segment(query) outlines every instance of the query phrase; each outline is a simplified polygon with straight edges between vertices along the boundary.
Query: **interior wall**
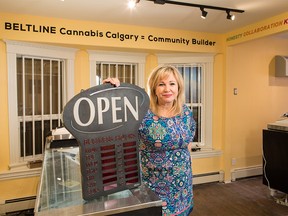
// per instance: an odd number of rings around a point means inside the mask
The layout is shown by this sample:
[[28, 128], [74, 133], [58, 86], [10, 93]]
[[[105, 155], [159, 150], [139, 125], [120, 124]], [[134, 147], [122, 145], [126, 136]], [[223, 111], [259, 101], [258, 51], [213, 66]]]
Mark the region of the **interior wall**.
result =
[[0, 113], [0, 149], [1, 147], [0, 156], [0, 171], [2, 170], [6, 170], [7, 168], [7, 161], [9, 161], [9, 147], [8, 149], [7, 145], [9, 143], [9, 139], [8, 118], [8, 76], [7, 69], [6, 46], [4, 42], [0, 40], [0, 96], [1, 100]]
[[[9, 158], [8, 101], [8, 87], [5, 43], [1, 39], [25, 41], [56, 44], [61, 46], [65, 44], [70, 47], [78, 47], [84, 45], [88, 49], [94, 49], [105, 46], [118, 50], [123, 49], [136, 51], [136, 47], [148, 53], [146, 60], [145, 79], [158, 62], [157, 56], [150, 50], [166, 52], [183, 52], [216, 53], [214, 65], [213, 110], [213, 146], [217, 149], [223, 151], [223, 155], [219, 157], [193, 159], [193, 168], [194, 174], [224, 170], [226, 179], [231, 179], [230, 172], [232, 168], [261, 165], [262, 161], [262, 129], [266, 127], [267, 123], [275, 121], [280, 115], [287, 111], [288, 103], [287, 98], [288, 78], [274, 78], [272, 57], [277, 54], [288, 55], [288, 41], [283, 39], [274, 37], [259, 39], [228, 47], [227, 51], [223, 51], [225, 46], [219, 35], [159, 29], [136, 27], [132, 29], [138, 34], [149, 34], [180, 37], [193, 37], [206, 38], [210, 40], [216, 40], [218, 45], [214, 47], [198, 47], [179, 45], [171, 45], [162, 44], [158, 45], [142, 42], [138, 44], [100, 39], [91, 38], [63, 37], [58, 35], [54, 36], [44, 35], [40, 37], [31, 32], [5, 32], [0, 29], [0, 95], [2, 105], [0, 107], [0, 172], [8, 172]], [[12, 180], [0, 180], [0, 201], [8, 199], [36, 195], [38, 177]], [[89, 29], [96, 25], [95, 23], [54, 19], [50, 18], [37, 18], [28, 16], [3, 14], [2, 21], [9, 20], [21, 23], [22, 22], [41, 24], [54, 25], [58, 28], [65, 26], [73, 29], [79, 26]], [[83, 88], [89, 87], [89, 57], [86, 49], [82, 48], [75, 55], [75, 94]], [[131, 26], [98, 24], [103, 30], [123, 31], [130, 32]], [[233, 157], [237, 160], [235, 166], [230, 165]], [[238, 88], [238, 95], [233, 95], [233, 88]]]
[[[288, 40], [286, 39], [271, 36], [265, 38], [259, 39], [236, 45], [227, 48], [227, 67], [226, 84], [227, 88], [226, 95], [226, 137], [225, 144], [230, 150], [230, 156], [227, 155], [232, 169], [237, 168], [253, 166], [262, 164], [262, 130], [267, 128], [267, 124], [275, 121], [288, 110], [288, 102], [287, 98], [288, 86], [288, 77], [275, 77], [274, 63], [273, 58], [276, 55], [288, 55]], [[237, 89], [238, 94], [234, 96], [234, 89]], [[226, 166], [226, 173], [229, 173], [229, 166]], [[236, 164], [232, 167], [232, 158]]]
[[4, 201], [12, 199], [16, 199], [26, 197], [36, 196], [40, 180], [40, 177], [28, 177], [26, 178], [3, 180], [0, 183], [0, 191], [1, 191], [0, 195], [0, 199], [1, 203], [0, 204], [0, 208]]
[[78, 50], [76, 53], [75, 60], [74, 83], [74, 89], [75, 95], [81, 92], [81, 90], [89, 88], [90, 84], [90, 72], [89, 59], [89, 55], [86, 50]]

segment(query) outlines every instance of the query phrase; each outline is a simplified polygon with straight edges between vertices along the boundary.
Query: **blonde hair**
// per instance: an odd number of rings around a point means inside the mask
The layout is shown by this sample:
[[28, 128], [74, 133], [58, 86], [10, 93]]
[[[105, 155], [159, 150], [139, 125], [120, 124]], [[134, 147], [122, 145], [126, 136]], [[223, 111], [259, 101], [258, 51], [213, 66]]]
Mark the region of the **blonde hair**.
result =
[[182, 75], [180, 73], [176, 67], [169, 65], [161, 65], [155, 68], [154, 68], [150, 75], [148, 79], [147, 87], [149, 96], [150, 96], [150, 108], [157, 116], [158, 114], [158, 102], [156, 94], [156, 89], [157, 85], [161, 79], [165, 78], [172, 74], [175, 78], [178, 85], [178, 94], [176, 100], [174, 101], [171, 109], [170, 112], [172, 112], [176, 115], [181, 113], [182, 111], [183, 105], [185, 100], [184, 99], [184, 83]]

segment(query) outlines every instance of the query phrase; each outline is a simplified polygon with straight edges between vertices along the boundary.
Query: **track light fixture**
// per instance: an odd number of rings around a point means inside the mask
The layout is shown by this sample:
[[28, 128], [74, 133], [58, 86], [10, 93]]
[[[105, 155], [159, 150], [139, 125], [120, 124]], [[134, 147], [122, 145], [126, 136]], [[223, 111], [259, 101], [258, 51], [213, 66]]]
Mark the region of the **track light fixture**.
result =
[[166, 0], [154, 0], [154, 3], [157, 4], [165, 4], [166, 2]]
[[235, 20], [235, 15], [231, 15], [229, 10], [226, 11], [227, 15], [227, 19], [230, 20]]
[[[235, 18], [235, 15], [231, 15], [230, 12], [238, 13], [242, 13], [246, 11], [242, 10], [229, 8], [221, 7], [206, 5], [196, 4], [184, 2], [175, 1], [171, 0], [145, 0], [147, 1], [151, 1], [155, 3], [156, 4], [162, 4], [160, 5], [168, 4], [179, 5], [183, 6], [196, 7], [200, 8], [201, 12], [201, 18], [205, 19], [207, 16], [208, 12], [203, 9], [219, 10], [222, 11], [226, 11], [227, 15], [227, 19], [232, 20], [236, 19]], [[129, 0], [135, 2], [135, 5], [141, 1], [139, 0]]]
[[206, 19], [207, 14], [209, 13], [203, 9], [205, 8], [200, 8], [201, 12], [201, 17], [202, 19]]

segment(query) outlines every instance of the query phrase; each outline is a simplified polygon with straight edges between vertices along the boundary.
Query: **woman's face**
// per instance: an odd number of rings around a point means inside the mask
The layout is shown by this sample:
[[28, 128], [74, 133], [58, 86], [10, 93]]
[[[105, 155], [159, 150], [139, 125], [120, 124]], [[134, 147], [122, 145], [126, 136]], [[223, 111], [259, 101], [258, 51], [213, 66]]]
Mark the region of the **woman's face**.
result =
[[178, 95], [178, 84], [173, 74], [170, 74], [170, 75], [162, 79], [161, 78], [157, 84], [155, 92], [158, 99], [158, 105], [166, 105], [171, 104], [172, 106], [174, 99], [175, 101]]

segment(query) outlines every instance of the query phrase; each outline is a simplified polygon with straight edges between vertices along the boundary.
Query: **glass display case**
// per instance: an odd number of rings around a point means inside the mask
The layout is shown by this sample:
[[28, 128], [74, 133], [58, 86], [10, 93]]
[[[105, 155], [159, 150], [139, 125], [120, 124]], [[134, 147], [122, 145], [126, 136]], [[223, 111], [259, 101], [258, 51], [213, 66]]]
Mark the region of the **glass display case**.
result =
[[51, 148], [51, 139], [48, 138], [48, 142], [46, 142], [46, 147], [41, 176], [35, 207], [35, 215], [52, 215], [57, 214], [62, 216], [67, 215], [107, 215], [162, 215], [162, 202], [155, 193], [143, 184], [135, 188], [118, 192], [87, 201], [82, 198], [82, 194], [81, 175], [79, 157], [79, 146], [72, 144], [76, 141], [71, 138], [71, 146], [67, 145], [67, 138], [65, 141], [65, 145], [61, 147], [61, 142], [59, 142]]

